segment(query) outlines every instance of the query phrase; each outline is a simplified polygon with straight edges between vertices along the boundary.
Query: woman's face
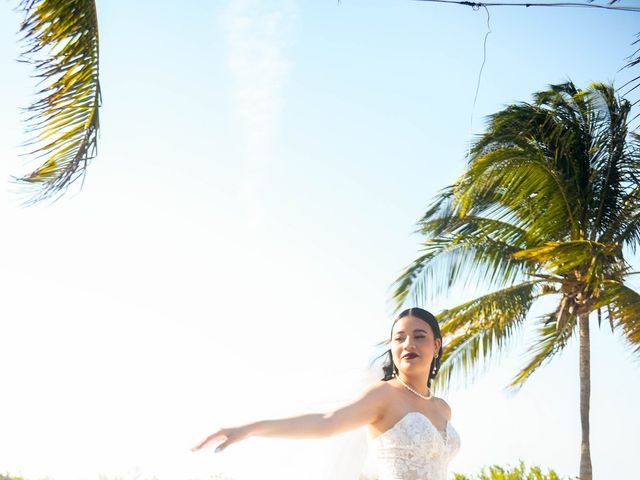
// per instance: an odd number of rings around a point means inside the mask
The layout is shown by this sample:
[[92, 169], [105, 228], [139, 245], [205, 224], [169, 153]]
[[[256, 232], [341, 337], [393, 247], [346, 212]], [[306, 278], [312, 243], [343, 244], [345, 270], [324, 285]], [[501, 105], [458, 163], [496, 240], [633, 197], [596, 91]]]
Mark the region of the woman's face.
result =
[[406, 316], [399, 319], [395, 324], [393, 328], [391, 340], [391, 349], [393, 361], [399, 371], [409, 375], [418, 374], [428, 376], [429, 371], [434, 355], [439, 351], [441, 340], [435, 338], [432, 330], [429, 324], [423, 320], [412, 316]]

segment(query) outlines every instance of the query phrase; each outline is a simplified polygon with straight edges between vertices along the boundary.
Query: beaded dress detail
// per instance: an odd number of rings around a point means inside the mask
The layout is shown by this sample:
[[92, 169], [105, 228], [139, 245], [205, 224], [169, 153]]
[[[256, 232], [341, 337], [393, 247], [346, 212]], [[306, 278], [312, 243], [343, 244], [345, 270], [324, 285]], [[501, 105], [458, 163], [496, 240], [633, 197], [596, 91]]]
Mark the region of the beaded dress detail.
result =
[[446, 480], [448, 464], [458, 451], [460, 447], [460, 439], [458, 434], [451, 424], [447, 423], [444, 431], [439, 431], [425, 415], [416, 411], [411, 411], [406, 414], [392, 427], [375, 438], [368, 437], [378, 463], [379, 475], [379, 480]]

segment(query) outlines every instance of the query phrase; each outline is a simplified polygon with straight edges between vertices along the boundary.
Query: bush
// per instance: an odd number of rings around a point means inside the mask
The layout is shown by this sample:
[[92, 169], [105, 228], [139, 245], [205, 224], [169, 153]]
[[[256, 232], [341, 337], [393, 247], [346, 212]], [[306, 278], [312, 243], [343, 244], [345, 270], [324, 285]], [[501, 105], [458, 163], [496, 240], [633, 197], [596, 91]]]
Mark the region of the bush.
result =
[[25, 480], [21, 477], [19, 477], [11, 476], [7, 473], [4, 474], [0, 473], [0, 480]]
[[549, 469], [547, 473], [542, 472], [541, 468], [537, 466], [533, 466], [529, 470], [521, 460], [519, 466], [515, 467], [503, 467], [496, 465], [482, 468], [480, 473], [472, 477], [455, 473], [452, 480], [566, 480], [574, 480], [570, 477], [561, 477], [554, 471]]

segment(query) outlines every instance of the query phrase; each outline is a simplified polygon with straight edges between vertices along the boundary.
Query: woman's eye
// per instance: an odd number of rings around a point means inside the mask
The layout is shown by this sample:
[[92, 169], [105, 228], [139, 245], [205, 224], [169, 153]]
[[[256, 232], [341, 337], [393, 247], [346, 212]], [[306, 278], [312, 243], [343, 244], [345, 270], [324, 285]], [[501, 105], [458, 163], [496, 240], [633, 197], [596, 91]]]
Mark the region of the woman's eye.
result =
[[[402, 342], [406, 339], [399, 337], [398, 337], [393, 340], [395, 341]], [[426, 338], [426, 336], [424, 335], [418, 335], [413, 338], [417, 339]]]

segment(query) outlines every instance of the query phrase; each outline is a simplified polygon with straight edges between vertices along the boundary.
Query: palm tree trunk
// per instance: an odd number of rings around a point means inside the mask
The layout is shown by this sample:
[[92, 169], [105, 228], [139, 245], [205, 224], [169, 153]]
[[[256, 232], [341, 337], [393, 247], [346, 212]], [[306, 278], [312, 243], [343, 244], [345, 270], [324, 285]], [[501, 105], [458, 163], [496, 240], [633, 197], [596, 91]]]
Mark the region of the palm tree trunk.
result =
[[580, 411], [582, 438], [581, 441], [580, 480], [592, 480], [592, 469], [590, 452], [589, 429], [590, 389], [590, 350], [589, 327], [589, 313], [579, 315], [579, 364], [580, 386]]

